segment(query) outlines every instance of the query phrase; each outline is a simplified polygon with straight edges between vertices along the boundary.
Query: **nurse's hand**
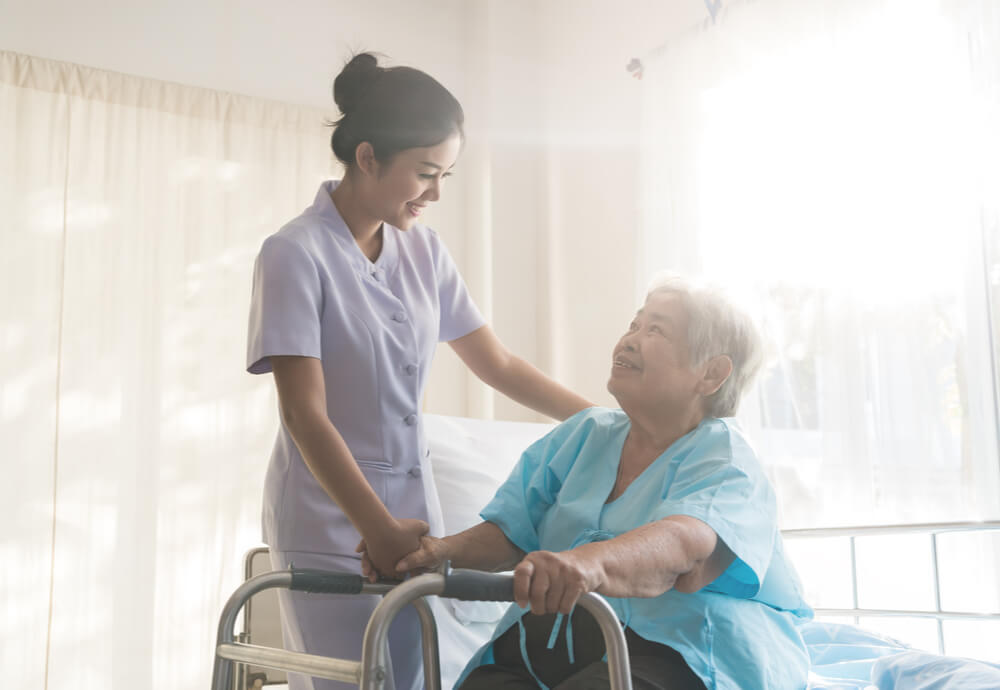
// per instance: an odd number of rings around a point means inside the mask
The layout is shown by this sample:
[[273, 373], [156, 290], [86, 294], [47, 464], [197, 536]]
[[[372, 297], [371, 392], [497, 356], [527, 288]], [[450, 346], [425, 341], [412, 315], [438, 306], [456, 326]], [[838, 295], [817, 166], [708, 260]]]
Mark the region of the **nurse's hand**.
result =
[[358, 548], [362, 553], [362, 572], [373, 580], [373, 571], [385, 576], [392, 577], [397, 575], [395, 567], [399, 559], [420, 548], [420, 540], [429, 530], [429, 525], [423, 520], [405, 519], [394, 519], [388, 528], [379, 530], [365, 536]]
[[424, 535], [420, 541], [420, 548], [407, 555], [396, 564], [396, 572], [400, 574], [406, 573], [414, 575], [437, 569], [443, 563], [450, 558], [447, 539], [440, 538]]
[[523, 608], [529, 605], [533, 614], [557, 613], [569, 614], [582, 594], [597, 590], [603, 580], [603, 575], [599, 564], [587, 558], [577, 550], [562, 552], [535, 551], [526, 555], [514, 569], [514, 601]]
[[362, 574], [368, 581], [372, 583], [376, 582], [379, 577], [379, 573], [375, 569], [367, 552], [367, 544], [363, 538], [356, 548], [356, 552], [361, 553], [361, 568]]

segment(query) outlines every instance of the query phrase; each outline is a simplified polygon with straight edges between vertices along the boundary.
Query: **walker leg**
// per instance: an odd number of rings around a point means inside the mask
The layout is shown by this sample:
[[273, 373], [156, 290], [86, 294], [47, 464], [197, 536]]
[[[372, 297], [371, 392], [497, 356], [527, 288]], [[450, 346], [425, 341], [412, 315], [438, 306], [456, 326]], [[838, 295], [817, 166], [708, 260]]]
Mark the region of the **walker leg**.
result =
[[425, 597], [411, 601], [419, 616], [421, 625], [421, 637], [424, 669], [425, 685], [426, 690], [441, 690], [440, 661], [439, 663], [437, 628], [435, 618]]

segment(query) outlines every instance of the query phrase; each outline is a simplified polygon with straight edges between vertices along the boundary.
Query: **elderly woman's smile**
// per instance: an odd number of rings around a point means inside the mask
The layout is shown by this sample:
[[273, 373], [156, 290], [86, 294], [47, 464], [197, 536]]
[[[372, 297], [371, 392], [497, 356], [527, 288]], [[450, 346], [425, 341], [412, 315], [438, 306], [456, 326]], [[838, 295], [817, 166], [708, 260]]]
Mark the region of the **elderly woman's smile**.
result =
[[682, 296], [673, 293], [653, 292], [647, 298], [616, 345], [613, 352], [613, 364], [608, 389], [616, 398], [630, 390], [633, 396], [636, 392], [630, 384], [622, 388], [618, 379], [635, 379], [637, 374], [642, 374], [643, 386], [673, 389], [675, 393], [680, 391], [678, 387], [687, 388], [691, 381], [681, 382], [696, 375], [691, 365], [687, 337], [689, 317]]
[[732, 370], [731, 358], [717, 350], [691, 351], [691, 329], [697, 329], [698, 321], [692, 319], [690, 299], [683, 293], [668, 286], [650, 292], [614, 349], [613, 362], [607, 387], [621, 407], [637, 426], [653, 429], [661, 442], [669, 442], [688, 432], [700, 423], [707, 411], [706, 403], [722, 385]]
[[641, 367], [634, 363], [621, 356], [615, 357], [614, 363], [615, 367], [618, 367], [626, 369], [640, 371]]

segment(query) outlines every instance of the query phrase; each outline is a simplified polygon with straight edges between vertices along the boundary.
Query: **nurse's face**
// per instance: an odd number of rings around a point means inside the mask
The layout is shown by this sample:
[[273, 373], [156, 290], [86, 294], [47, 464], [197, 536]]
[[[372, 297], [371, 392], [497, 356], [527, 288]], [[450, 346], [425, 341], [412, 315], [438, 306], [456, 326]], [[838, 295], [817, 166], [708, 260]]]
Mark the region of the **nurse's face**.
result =
[[419, 218], [427, 206], [440, 198], [445, 181], [450, 175], [461, 149], [461, 141], [457, 134], [434, 146], [406, 149], [398, 153], [387, 164], [379, 165], [374, 181], [372, 200], [373, 210], [380, 220], [403, 230], [409, 229]]
[[662, 292], [650, 295], [614, 348], [612, 366], [608, 389], [627, 413], [631, 410], [649, 415], [687, 411], [700, 404], [699, 386], [702, 379], [701, 372], [692, 368], [688, 338], [688, 314], [680, 295]]

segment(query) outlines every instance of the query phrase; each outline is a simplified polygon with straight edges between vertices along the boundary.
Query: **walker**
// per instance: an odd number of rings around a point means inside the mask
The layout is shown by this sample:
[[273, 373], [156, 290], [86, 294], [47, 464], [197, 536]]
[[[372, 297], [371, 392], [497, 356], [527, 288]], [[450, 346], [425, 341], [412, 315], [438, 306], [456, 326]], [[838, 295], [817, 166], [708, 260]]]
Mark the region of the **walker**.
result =
[[[424, 597], [430, 595], [473, 601], [513, 601], [513, 575], [451, 568], [447, 563], [439, 572], [420, 575], [399, 583], [370, 583], [359, 575], [320, 570], [294, 569], [265, 573], [248, 580], [238, 587], [224, 606], [219, 623], [211, 690], [233, 690], [233, 666], [238, 662], [356, 684], [363, 690], [381, 690], [387, 685], [387, 633], [392, 620], [405, 605], [411, 604], [416, 608], [421, 624], [422, 650], [426, 689], [441, 690], [436, 621]], [[251, 596], [263, 590], [280, 587], [319, 594], [384, 594], [365, 628], [361, 661], [338, 659], [237, 642], [234, 633], [237, 615]], [[577, 603], [592, 614], [598, 623], [605, 640], [611, 690], [632, 690], [631, 677], [625, 637], [615, 612], [599, 594], [587, 593]]]

